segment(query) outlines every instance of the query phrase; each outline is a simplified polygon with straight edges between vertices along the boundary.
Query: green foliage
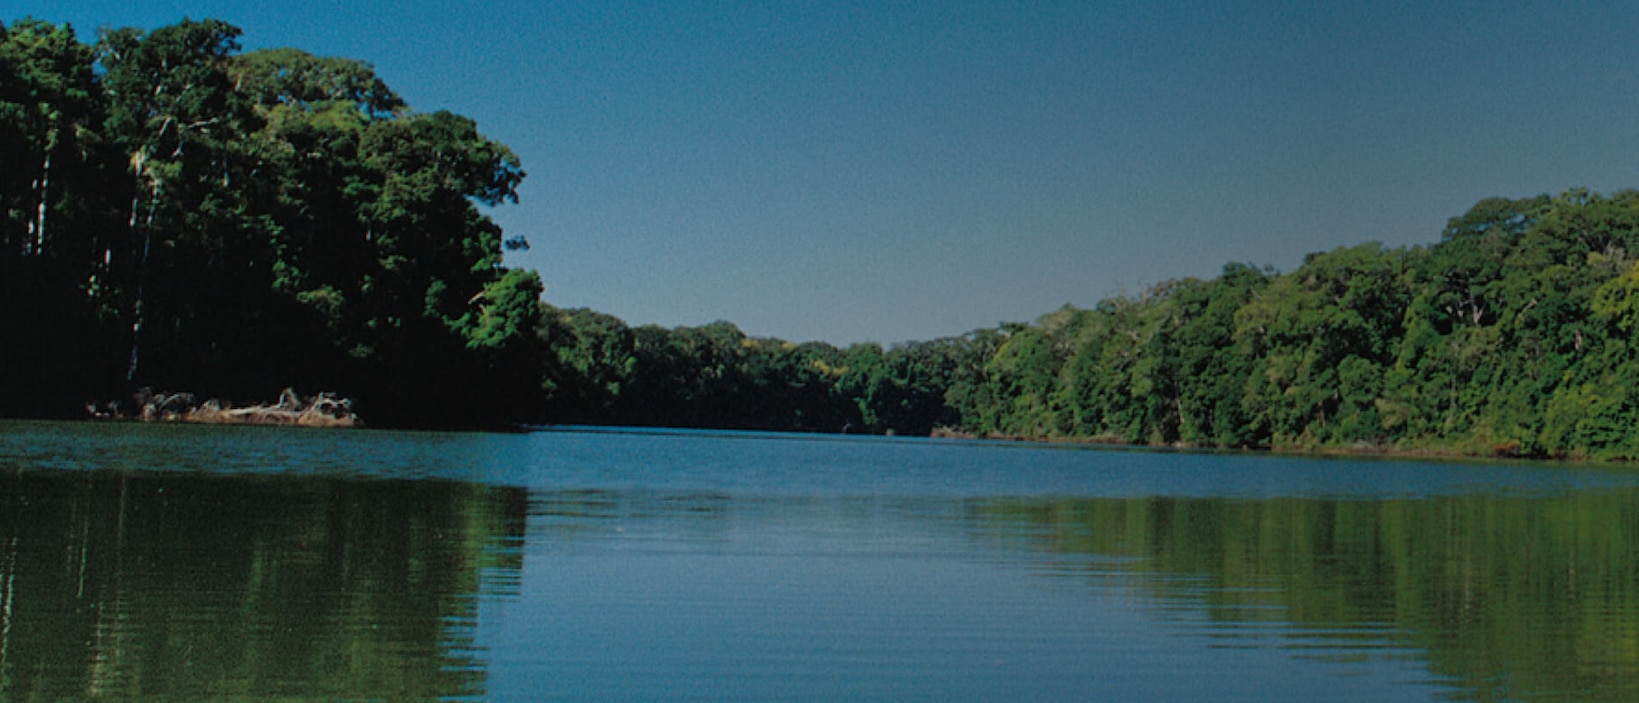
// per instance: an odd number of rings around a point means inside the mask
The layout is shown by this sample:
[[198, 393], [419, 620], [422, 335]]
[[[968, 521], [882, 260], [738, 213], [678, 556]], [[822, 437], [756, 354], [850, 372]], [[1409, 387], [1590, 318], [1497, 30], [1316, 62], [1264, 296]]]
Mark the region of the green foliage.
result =
[[1373, 243], [1309, 256], [1295, 272], [1277, 275], [1233, 264], [1217, 279], [1168, 282], [1138, 297], [1107, 299], [1090, 310], [1061, 310], [1030, 325], [1006, 326], [988, 335], [995, 341], [976, 379], [954, 381], [948, 396], [966, 431], [991, 435], [1216, 446], [1389, 448], [1516, 455], [1639, 457], [1638, 359], [1633, 350], [1639, 270], [1639, 195], [1629, 190], [1606, 197], [1574, 189], [1558, 196], [1485, 200], [1449, 224], [1440, 243], [1427, 248], [1391, 249]]
[[854, 344], [843, 350], [822, 342], [796, 344], [776, 339], [750, 337], [728, 322], [670, 329], [649, 325], [633, 329], [617, 318], [590, 310], [548, 309], [543, 336], [551, 350], [545, 375], [551, 388], [547, 415], [557, 421], [606, 424], [806, 431], [921, 434], [958, 424], [959, 416], [946, 402], [947, 390], [965, 365], [977, 365], [982, 359], [966, 353], [964, 340], [950, 339], [884, 347], [873, 343]]
[[210, 395], [267, 398], [285, 386], [334, 389], [353, 396], [382, 424], [440, 425], [535, 419], [542, 403], [539, 277], [501, 268], [502, 233], [478, 208], [514, 200], [523, 172], [513, 152], [481, 135], [471, 120], [446, 112], [414, 113], [362, 62], [284, 49], [239, 53], [239, 29], [218, 20], [188, 21], [150, 31], [108, 30], [94, 46], [82, 45], [67, 28], [24, 19], [0, 33], [0, 182], [0, 323], [41, 341], [0, 351], [0, 413], [63, 414], [88, 400], [118, 398], [143, 385]]
[[0, 328], [9, 331], [0, 345], [0, 414], [65, 415], [79, 410], [80, 399], [115, 381], [123, 367], [101, 351], [119, 347], [120, 326], [113, 316], [121, 301], [108, 256], [120, 241], [114, 220], [121, 206], [111, 177], [122, 164], [109, 148], [102, 124], [107, 111], [96, 84], [92, 47], [81, 44], [70, 28], [27, 19], [0, 28]]
[[1639, 456], [1639, 360], [1633, 338], [1639, 327], [1639, 191], [1486, 199], [1450, 222], [1434, 246], [1392, 249], [1374, 243], [1314, 254], [1288, 274], [1232, 263], [1217, 278], [1170, 281], [1140, 293], [952, 338], [893, 346], [802, 344], [751, 337], [728, 322], [670, 330], [543, 304], [540, 276], [501, 265], [509, 240], [480, 207], [515, 201], [524, 172], [516, 155], [453, 112], [413, 112], [364, 62], [285, 49], [240, 52], [239, 29], [216, 19], [105, 32], [94, 45], [82, 44], [68, 27], [25, 19], [0, 28], [0, 269], [0, 328], [23, 331], [0, 345], [0, 414], [72, 415], [88, 400], [122, 397], [144, 385], [220, 396], [266, 398], [285, 386], [339, 390], [375, 423], [432, 426], [540, 421], [926, 434], [940, 427], [979, 435], [1201, 446], [1402, 448], [1519, 455]]
[[1263, 294], [1236, 313], [1237, 343], [1254, 360], [1243, 403], [1251, 422], [1250, 435], [1258, 444], [1291, 445], [1377, 440], [1375, 399], [1381, 386], [1382, 366], [1393, 358], [1392, 351], [1400, 336], [1406, 297], [1402, 280], [1407, 254], [1372, 244], [1310, 256], [1299, 270], [1276, 279]]

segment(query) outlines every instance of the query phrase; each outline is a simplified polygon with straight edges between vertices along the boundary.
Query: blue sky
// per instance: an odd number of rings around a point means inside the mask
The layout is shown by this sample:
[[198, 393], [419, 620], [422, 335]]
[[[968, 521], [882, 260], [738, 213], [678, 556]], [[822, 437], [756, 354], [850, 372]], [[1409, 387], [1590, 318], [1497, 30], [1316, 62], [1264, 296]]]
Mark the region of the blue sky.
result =
[[1639, 10], [1632, 2], [960, 2], [486, 2], [79, 0], [0, 5], [0, 17], [70, 21], [87, 41], [99, 25], [153, 28], [187, 17], [219, 17], [243, 28], [246, 49], [286, 46], [365, 60], [417, 110], [448, 109], [477, 119], [481, 132], [514, 148], [529, 173], [519, 203], [492, 211], [498, 222], [533, 245], [508, 263], [540, 270], [553, 305], [595, 308], [637, 324], [690, 325], [729, 319], [751, 335], [836, 342], [924, 340], [1039, 316], [1067, 303], [1083, 306], [1180, 276], [1213, 277], [1230, 260], [1294, 269], [1306, 253], [1375, 240], [1392, 245], [1433, 243], [1447, 220], [1488, 195], [1527, 196], [1581, 186], [1604, 192], [1639, 186]]

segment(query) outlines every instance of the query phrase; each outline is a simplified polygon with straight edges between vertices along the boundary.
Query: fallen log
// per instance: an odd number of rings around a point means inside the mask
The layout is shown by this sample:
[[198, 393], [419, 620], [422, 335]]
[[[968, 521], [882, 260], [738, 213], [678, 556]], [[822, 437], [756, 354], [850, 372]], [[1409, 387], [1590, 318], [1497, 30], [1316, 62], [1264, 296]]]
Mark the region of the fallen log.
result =
[[87, 409], [94, 419], [125, 419], [150, 422], [175, 422], [208, 424], [272, 425], [314, 427], [355, 427], [363, 424], [352, 409], [352, 401], [327, 392], [304, 398], [289, 388], [284, 388], [277, 403], [235, 407], [216, 398], [198, 404], [194, 395], [187, 393], [154, 393], [145, 387], [136, 396], [136, 412], [124, 413], [119, 404], [89, 405]]

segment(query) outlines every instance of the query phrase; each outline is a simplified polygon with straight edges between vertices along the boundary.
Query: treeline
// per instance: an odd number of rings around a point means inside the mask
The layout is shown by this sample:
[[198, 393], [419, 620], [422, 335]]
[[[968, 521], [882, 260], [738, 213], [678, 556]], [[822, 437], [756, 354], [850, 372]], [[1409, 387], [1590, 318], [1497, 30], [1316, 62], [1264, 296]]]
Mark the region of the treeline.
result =
[[519, 246], [477, 208], [513, 200], [524, 172], [513, 153], [457, 114], [414, 112], [362, 62], [286, 49], [240, 52], [233, 26], [207, 19], [153, 30], [112, 30], [86, 45], [68, 27], [23, 19], [0, 32], [0, 415], [80, 416], [87, 401], [126, 397], [142, 387], [245, 400], [274, 398], [283, 387], [340, 392], [372, 424], [446, 427], [540, 422], [920, 434], [942, 429], [972, 435], [1194, 446], [1420, 450], [1528, 456], [1639, 457], [1639, 305], [1639, 192], [1485, 200], [1449, 224], [1438, 244], [1402, 249], [1370, 244], [1313, 255], [1291, 273], [1232, 263], [1217, 278], [1174, 280], [1085, 309], [1065, 308], [1039, 319], [927, 342], [837, 346], [749, 337], [729, 323], [672, 329], [632, 327], [606, 314], [547, 306], [536, 273], [502, 266], [503, 249]]
[[387, 425], [483, 424], [525, 416], [539, 406], [539, 279], [533, 272], [502, 267], [502, 231], [476, 207], [511, 201], [524, 174], [513, 152], [479, 134], [472, 120], [446, 112], [414, 113], [362, 62], [286, 49], [240, 52], [238, 28], [216, 20], [186, 21], [150, 32], [120, 28], [84, 44], [68, 26], [25, 19], [0, 28], [0, 404], [0, 415], [73, 416], [90, 400], [126, 397], [141, 387], [241, 399], [275, 399], [284, 385], [360, 398], [360, 411]]
[[503, 250], [528, 246], [522, 238], [509, 239], [477, 206], [513, 201], [524, 172], [510, 149], [481, 135], [472, 120], [446, 112], [415, 113], [363, 62], [284, 49], [242, 52], [237, 28], [217, 20], [187, 21], [154, 30], [119, 29], [83, 43], [69, 26], [27, 19], [0, 27], [0, 326], [0, 416], [84, 417], [87, 404], [130, 398], [144, 389], [247, 402], [277, 398], [284, 387], [346, 395], [370, 424], [395, 426], [488, 426], [524, 422], [618, 423], [829, 431], [928, 431], [956, 421], [943, 402], [945, 388], [973, 353], [961, 342], [842, 349], [749, 338], [727, 323], [673, 330], [627, 326], [603, 314], [549, 308], [536, 273], [502, 266]]
[[1486, 200], [1450, 222], [1437, 245], [1392, 249], [1373, 243], [1309, 256], [1299, 269], [1285, 274], [1230, 264], [1217, 279], [1169, 281], [1137, 297], [1108, 299], [1089, 311], [1067, 308], [1028, 325], [1010, 328], [974, 384], [953, 384], [946, 397], [961, 414], [963, 428], [981, 434], [1050, 438], [1093, 438], [1120, 442], [1266, 448], [1350, 447], [1529, 456], [1639, 457], [1639, 304], [1639, 192], [1625, 191], [1608, 197], [1577, 189], [1555, 197]]
[[928, 434], [937, 428], [954, 427], [961, 418], [946, 402], [947, 390], [981, 368], [991, 349], [992, 333], [898, 345], [888, 349], [871, 342], [840, 348], [821, 342], [795, 344], [778, 339], [749, 337], [729, 322], [667, 330], [653, 325], [631, 328], [615, 317], [589, 310], [560, 310], [548, 307], [544, 335], [553, 359], [547, 373], [548, 405], [546, 416], [558, 421], [577, 423], [797, 431]]
[[728, 323], [681, 329], [629, 328], [616, 319], [590, 311], [550, 311], [544, 328], [555, 358], [551, 415], [583, 422], [925, 434], [938, 428], [979, 436], [1213, 447], [1427, 451], [1486, 455], [1639, 458], [1639, 191], [1604, 196], [1576, 189], [1555, 197], [1486, 200], [1450, 222], [1437, 245], [1402, 248], [1368, 244], [1311, 255], [1290, 274], [1231, 263], [1217, 278], [1171, 280], [1135, 296], [1109, 298], [1090, 309], [1063, 308], [1030, 324], [1010, 324], [953, 338], [890, 347], [864, 343], [845, 348], [748, 338]]

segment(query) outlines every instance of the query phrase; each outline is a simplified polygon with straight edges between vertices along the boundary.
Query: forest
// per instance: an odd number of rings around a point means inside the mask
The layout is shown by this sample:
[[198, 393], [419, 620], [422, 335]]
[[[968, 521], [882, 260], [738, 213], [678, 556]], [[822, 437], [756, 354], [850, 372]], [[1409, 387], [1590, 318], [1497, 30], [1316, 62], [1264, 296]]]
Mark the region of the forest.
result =
[[0, 29], [0, 417], [85, 418], [88, 404], [131, 398], [145, 388], [245, 401], [277, 397], [283, 387], [339, 393], [373, 426], [496, 427], [550, 423], [953, 435], [1177, 446], [1639, 459], [1639, 191], [1599, 194], [1576, 188], [1556, 195], [1484, 199], [1452, 220], [1432, 245], [1394, 248], [1372, 243], [1309, 255], [1293, 272], [1231, 262], [1216, 278], [1170, 280], [1138, 293], [944, 339], [891, 345], [803, 343], [749, 336], [729, 322], [669, 329], [547, 303], [538, 273], [505, 266], [504, 253], [529, 244], [503, 233], [483, 209], [514, 201], [525, 172], [517, 156], [457, 113], [414, 111], [362, 61], [284, 49], [242, 51], [237, 27], [217, 20], [187, 21], [149, 31], [120, 28], [85, 42], [69, 27], [23, 18]]

